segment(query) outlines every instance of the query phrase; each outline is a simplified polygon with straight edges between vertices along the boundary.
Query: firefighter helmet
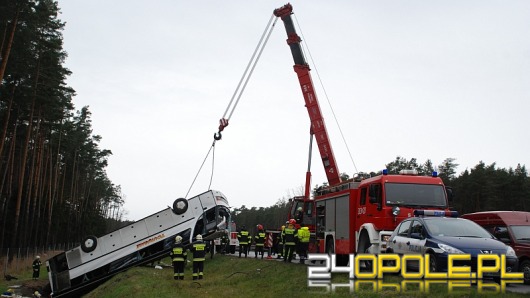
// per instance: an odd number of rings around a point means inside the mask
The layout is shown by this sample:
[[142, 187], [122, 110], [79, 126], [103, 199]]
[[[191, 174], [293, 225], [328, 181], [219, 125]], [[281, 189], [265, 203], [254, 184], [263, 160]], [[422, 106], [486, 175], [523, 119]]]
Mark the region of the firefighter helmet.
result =
[[196, 236], [196, 240], [203, 240], [203, 238], [201, 234], [199, 234]]
[[175, 243], [180, 244], [182, 241], [182, 237], [180, 236], [176, 236], [175, 239]]
[[298, 207], [297, 210], [298, 211], [302, 211], [304, 209], [302, 207]]
[[258, 224], [257, 227], [258, 230], [263, 230], [263, 226], [260, 224]]
[[293, 224], [292, 225], [296, 224], [296, 220], [294, 219], [290, 219], [289, 222], [289, 224]]

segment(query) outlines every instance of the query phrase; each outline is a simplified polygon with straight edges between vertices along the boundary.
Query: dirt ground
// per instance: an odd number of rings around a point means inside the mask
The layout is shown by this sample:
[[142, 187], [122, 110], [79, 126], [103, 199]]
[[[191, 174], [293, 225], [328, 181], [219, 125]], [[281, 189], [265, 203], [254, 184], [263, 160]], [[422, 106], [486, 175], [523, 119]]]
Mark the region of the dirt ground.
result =
[[37, 291], [41, 293], [42, 297], [47, 297], [49, 293], [49, 289], [47, 289], [48, 285], [48, 280], [44, 279], [38, 280], [28, 280], [17, 282], [11, 282], [11, 288], [15, 289], [15, 294], [24, 297], [34, 297], [33, 294]]

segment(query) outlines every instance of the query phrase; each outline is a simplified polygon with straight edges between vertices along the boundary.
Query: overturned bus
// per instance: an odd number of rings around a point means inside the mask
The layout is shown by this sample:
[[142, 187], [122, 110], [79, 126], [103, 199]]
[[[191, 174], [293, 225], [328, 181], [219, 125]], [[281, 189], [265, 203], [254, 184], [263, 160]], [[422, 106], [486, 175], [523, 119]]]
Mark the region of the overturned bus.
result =
[[176, 235], [182, 236], [184, 245], [190, 244], [197, 234], [201, 234], [205, 240], [213, 240], [230, 228], [230, 215], [229, 204], [225, 196], [219, 191], [211, 190], [189, 199], [180, 198], [174, 201], [172, 208], [168, 208], [100, 237], [90, 236], [86, 237], [80, 246], [59, 254], [46, 261], [46, 265], [52, 297], [79, 297], [93, 289], [116, 274], [132, 267], [156, 261], [168, 256]]

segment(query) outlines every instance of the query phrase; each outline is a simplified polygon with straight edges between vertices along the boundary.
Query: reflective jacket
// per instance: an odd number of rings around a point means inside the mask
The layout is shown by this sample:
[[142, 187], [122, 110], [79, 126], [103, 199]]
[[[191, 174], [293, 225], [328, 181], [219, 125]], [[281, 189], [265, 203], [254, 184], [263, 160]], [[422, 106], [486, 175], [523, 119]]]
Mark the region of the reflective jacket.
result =
[[282, 238], [284, 242], [285, 245], [295, 245], [296, 231], [294, 228], [290, 228], [286, 227], [282, 233]]
[[301, 243], [308, 243], [310, 239], [310, 233], [308, 227], [303, 227], [298, 230], [298, 238]]
[[258, 233], [255, 237], [256, 246], [264, 246], [265, 239], [266, 235], [265, 233], [261, 231], [261, 232]]
[[41, 259], [35, 259], [33, 262], [32, 267], [34, 271], [35, 271], [39, 270], [42, 264], [40, 260]]
[[249, 241], [249, 232], [246, 230], [241, 230], [238, 234], [238, 240], [240, 245], [247, 245]]
[[175, 244], [173, 247], [171, 252], [170, 253], [171, 258], [172, 256], [172, 261], [176, 262], [177, 261], [185, 261], [186, 257], [187, 257], [187, 253], [183, 245], [181, 244]]
[[192, 242], [192, 246], [190, 250], [193, 254], [193, 261], [203, 261], [205, 260], [206, 250], [206, 244], [202, 241], [197, 241], [193, 243]]

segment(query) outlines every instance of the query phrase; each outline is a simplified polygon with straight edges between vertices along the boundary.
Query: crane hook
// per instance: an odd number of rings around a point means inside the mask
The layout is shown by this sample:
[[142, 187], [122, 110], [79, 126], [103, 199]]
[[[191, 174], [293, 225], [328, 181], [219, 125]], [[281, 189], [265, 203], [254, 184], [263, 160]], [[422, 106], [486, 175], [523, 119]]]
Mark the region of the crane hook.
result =
[[216, 133], [214, 133], [214, 138], [216, 141], [221, 140], [222, 136], [220, 131]]
[[221, 130], [222, 132], [227, 125], [228, 127], [228, 119], [222, 118], [219, 120], [219, 124], [220, 123], [218, 132], [214, 134], [214, 139], [217, 140], [221, 140], [222, 137], [221, 132]]

